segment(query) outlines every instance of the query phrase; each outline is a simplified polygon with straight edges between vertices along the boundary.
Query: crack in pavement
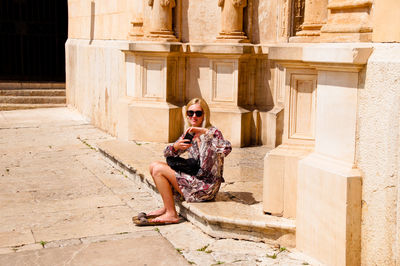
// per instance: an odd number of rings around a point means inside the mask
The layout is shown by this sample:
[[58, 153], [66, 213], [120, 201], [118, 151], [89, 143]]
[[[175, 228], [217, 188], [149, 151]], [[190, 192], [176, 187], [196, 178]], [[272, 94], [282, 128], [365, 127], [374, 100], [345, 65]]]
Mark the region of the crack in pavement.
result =
[[72, 254], [71, 258], [67, 261], [65, 261], [63, 265], [68, 265], [74, 260], [77, 255], [87, 248], [90, 244], [82, 244], [82, 247], [77, 250]]

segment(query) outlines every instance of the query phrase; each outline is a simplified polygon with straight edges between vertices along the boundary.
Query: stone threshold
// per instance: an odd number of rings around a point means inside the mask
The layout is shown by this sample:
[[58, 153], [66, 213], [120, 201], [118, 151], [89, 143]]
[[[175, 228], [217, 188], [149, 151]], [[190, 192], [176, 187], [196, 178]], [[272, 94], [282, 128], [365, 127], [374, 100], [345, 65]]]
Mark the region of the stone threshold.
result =
[[[214, 201], [198, 203], [176, 202], [177, 209], [182, 216], [211, 236], [217, 238], [230, 238], [257, 241], [289, 247], [295, 247], [295, 235], [296, 229], [295, 220], [267, 215], [262, 212], [262, 176], [263, 158], [269, 150], [264, 146], [247, 148], [234, 148], [231, 154], [225, 159], [224, 176], [226, 182], [222, 184], [220, 191]], [[159, 195], [148, 170], [150, 163], [154, 161], [166, 161], [162, 155], [166, 144], [117, 140], [101, 142], [97, 144], [100, 153], [113, 162], [116, 167], [135, 182], [143, 183], [160, 200]]]

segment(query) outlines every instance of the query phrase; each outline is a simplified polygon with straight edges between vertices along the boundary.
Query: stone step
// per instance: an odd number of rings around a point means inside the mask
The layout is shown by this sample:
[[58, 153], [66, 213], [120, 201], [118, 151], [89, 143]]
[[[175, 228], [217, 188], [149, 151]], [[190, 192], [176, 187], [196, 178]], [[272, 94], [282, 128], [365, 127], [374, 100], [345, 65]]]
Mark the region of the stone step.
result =
[[11, 104], [4, 103], [0, 104], [0, 111], [5, 111], [16, 110], [27, 109], [46, 108], [66, 107], [66, 104]]
[[0, 89], [43, 89], [41, 90], [50, 89], [65, 89], [65, 83], [63, 82], [10, 82], [0, 81]]
[[0, 96], [0, 103], [19, 104], [65, 104], [66, 102], [66, 98], [62, 96], [48, 96], [50, 97], [44, 96]]
[[[262, 212], [262, 172], [263, 158], [267, 150], [261, 146], [252, 148], [233, 149], [232, 153], [225, 159], [224, 175], [226, 182], [222, 186], [215, 201], [199, 203], [180, 202], [176, 204], [180, 214], [208, 234], [217, 238], [224, 238], [243, 239], [253, 241], [259, 241], [289, 247], [295, 247], [296, 224], [294, 220], [267, 215]], [[136, 182], [140, 182], [146, 186], [159, 197], [156, 187], [148, 171], [149, 164], [154, 161], [166, 161], [162, 155], [165, 144], [159, 143], [147, 143], [117, 140], [112, 140], [96, 144], [98, 149], [105, 157], [110, 159], [117, 167]]]
[[0, 89], [0, 96], [64, 96], [67, 94], [66, 93], [65, 89]]

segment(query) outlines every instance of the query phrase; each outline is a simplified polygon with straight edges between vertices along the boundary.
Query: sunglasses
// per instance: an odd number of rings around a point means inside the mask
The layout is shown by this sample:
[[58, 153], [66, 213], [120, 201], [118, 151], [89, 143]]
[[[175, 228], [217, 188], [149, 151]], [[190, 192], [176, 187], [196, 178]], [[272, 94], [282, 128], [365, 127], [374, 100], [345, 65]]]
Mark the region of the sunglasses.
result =
[[203, 115], [203, 111], [194, 111], [191, 110], [187, 111], [187, 116], [191, 117], [194, 116], [195, 113], [197, 117], [201, 117]]

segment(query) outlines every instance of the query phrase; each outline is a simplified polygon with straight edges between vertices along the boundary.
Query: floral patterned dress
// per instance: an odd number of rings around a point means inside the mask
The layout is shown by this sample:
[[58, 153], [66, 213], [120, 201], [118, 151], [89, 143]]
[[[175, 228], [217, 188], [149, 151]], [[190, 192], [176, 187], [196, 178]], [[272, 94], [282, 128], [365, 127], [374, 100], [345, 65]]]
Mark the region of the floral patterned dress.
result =
[[[224, 157], [230, 153], [232, 149], [230, 142], [224, 139], [221, 132], [217, 128], [212, 126], [209, 129], [207, 133], [200, 136], [200, 148], [197, 141], [193, 141], [191, 147], [187, 149], [189, 158], [193, 158], [200, 161], [200, 168], [197, 174], [194, 176], [181, 172], [175, 172], [178, 184], [183, 194], [183, 196], [187, 202], [197, 202], [206, 201], [214, 199], [219, 189], [222, 181], [224, 183], [223, 174], [223, 165]], [[186, 151], [175, 151], [172, 143], [165, 148], [164, 153], [164, 157], [173, 156], [178, 156]]]

